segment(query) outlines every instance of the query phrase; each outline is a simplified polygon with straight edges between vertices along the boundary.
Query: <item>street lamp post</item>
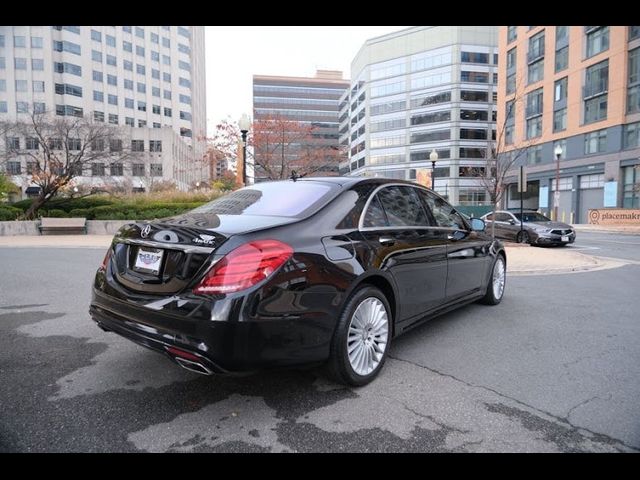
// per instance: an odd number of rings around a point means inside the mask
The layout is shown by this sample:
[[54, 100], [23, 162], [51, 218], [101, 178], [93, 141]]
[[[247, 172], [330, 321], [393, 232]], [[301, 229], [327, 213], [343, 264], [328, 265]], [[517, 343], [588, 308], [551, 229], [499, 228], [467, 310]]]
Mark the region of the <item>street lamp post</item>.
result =
[[435, 190], [435, 166], [436, 162], [438, 159], [438, 154], [435, 149], [433, 149], [429, 156], [430, 159], [432, 163], [432, 190]]
[[558, 222], [558, 211], [560, 196], [559, 186], [560, 164], [560, 158], [562, 154], [563, 150], [560, 145], [556, 145], [554, 152], [556, 159], [556, 170], [555, 181], [554, 204], [554, 220]]
[[247, 134], [251, 125], [251, 120], [247, 114], [242, 114], [242, 115], [238, 122], [239, 127], [242, 135], [243, 149], [243, 162], [242, 166], [243, 172], [243, 183], [246, 187], [247, 180], [246, 165], [247, 164], [246, 159]]

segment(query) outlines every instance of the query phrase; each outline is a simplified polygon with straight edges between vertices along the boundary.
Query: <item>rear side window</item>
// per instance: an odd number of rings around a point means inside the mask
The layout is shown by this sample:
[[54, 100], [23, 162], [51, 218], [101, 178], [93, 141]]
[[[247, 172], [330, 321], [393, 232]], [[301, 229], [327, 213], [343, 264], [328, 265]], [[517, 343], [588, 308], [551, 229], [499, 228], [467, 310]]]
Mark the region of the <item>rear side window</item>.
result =
[[340, 186], [325, 183], [306, 181], [267, 182], [254, 185], [237, 190], [193, 210], [194, 213], [201, 213], [225, 215], [242, 215], [275, 216], [298, 218], [302, 218], [318, 210], [336, 196], [340, 190]]
[[497, 213], [496, 216], [496, 221], [503, 222], [507, 222], [510, 220], [512, 220], [512, 218], [509, 214], [503, 213]]
[[378, 191], [377, 196], [386, 214], [389, 226], [428, 226], [429, 224], [425, 211], [416, 192], [413, 188], [401, 186], [389, 186]]
[[371, 201], [365, 215], [363, 222], [363, 227], [382, 227], [389, 226], [385, 213], [381, 205], [377, 195], [376, 194]]

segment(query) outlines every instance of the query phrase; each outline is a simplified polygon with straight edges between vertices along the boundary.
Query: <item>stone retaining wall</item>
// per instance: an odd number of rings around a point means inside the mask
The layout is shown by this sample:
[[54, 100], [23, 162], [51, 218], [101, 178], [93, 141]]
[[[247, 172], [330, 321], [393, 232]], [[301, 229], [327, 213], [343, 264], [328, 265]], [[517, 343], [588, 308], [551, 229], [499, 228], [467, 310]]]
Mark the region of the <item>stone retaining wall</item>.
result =
[[[38, 227], [39, 221], [0, 221], [0, 236], [38, 235], [40, 235]], [[122, 225], [134, 222], [131, 220], [89, 220], [87, 223], [87, 233], [94, 235], [113, 235]]]

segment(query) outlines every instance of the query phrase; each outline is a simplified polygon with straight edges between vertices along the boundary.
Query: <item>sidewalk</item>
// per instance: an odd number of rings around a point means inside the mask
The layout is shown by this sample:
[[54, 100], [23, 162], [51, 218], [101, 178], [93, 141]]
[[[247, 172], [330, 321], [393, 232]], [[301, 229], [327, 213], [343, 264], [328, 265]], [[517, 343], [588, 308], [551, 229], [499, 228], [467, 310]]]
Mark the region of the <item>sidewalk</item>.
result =
[[606, 225], [582, 224], [573, 224], [574, 229], [578, 232], [584, 231], [585, 232], [615, 233], [628, 234], [640, 234], [640, 226], [628, 226]]
[[[622, 263], [594, 257], [564, 248], [550, 248], [532, 247], [528, 245], [506, 243], [507, 259], [507, 272], [512, 275], [533, 275], [567, 273], [577, 272], [621, 266]], [[0, 236], [0, 248], [41, 248], [45, 247], [64, 248], [86, 248], [107, 249], [113, 237], [109, 235], [39, 235], [37, 236]]]

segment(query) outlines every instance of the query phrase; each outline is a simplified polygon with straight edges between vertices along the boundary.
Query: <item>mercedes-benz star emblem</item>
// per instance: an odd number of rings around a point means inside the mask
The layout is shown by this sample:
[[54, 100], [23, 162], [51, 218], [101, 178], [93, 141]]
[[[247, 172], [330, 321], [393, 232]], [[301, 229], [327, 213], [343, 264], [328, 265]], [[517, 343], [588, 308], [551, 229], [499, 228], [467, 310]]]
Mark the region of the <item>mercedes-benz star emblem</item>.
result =
[[147, 225], [142, 229], [140, 234], [142, 238], [147, 238], [151, 231], [151, 226], [149, 225]]

